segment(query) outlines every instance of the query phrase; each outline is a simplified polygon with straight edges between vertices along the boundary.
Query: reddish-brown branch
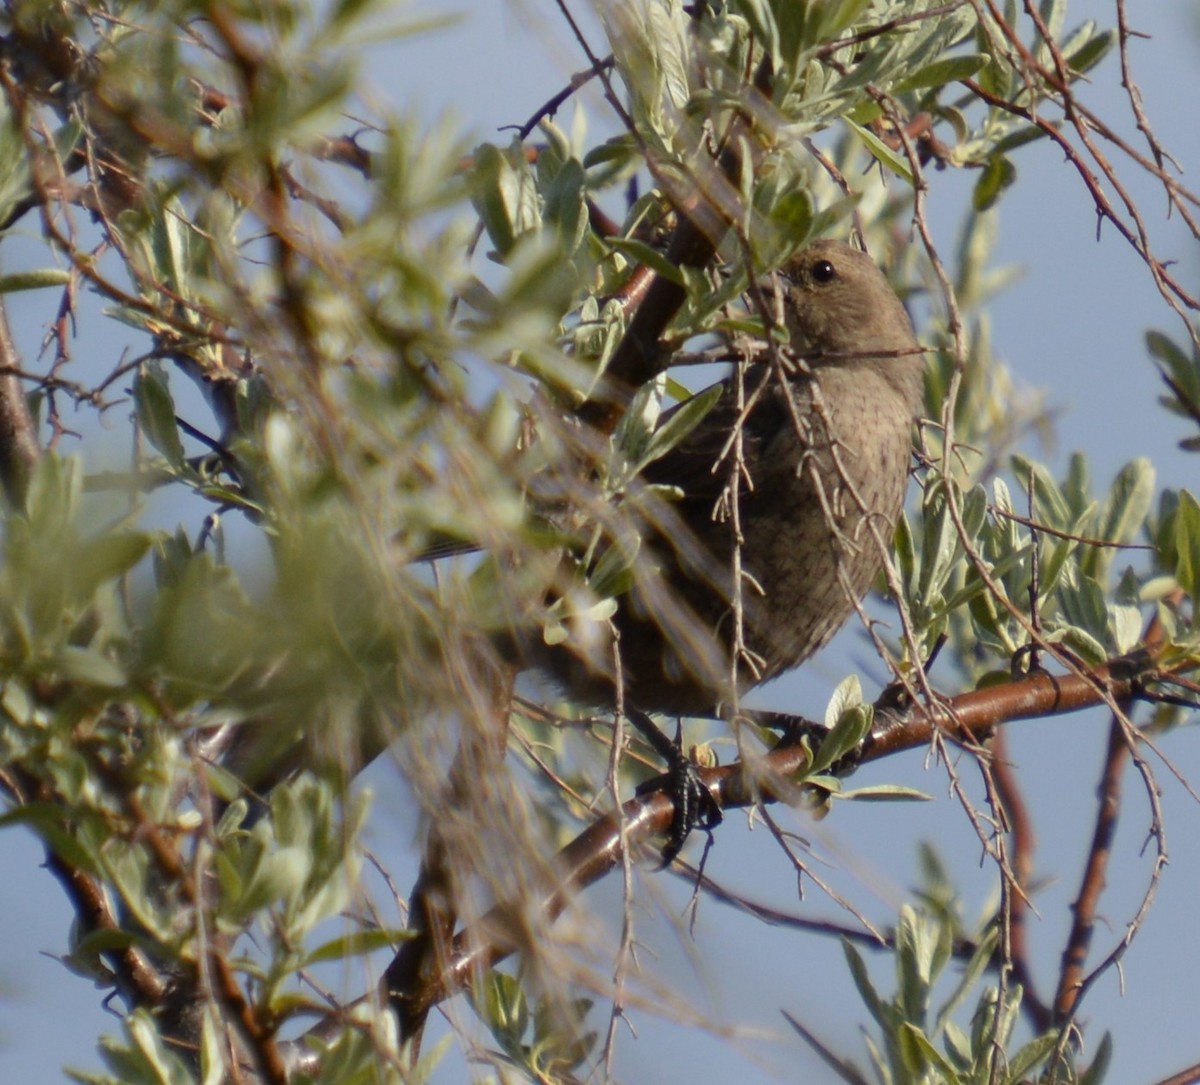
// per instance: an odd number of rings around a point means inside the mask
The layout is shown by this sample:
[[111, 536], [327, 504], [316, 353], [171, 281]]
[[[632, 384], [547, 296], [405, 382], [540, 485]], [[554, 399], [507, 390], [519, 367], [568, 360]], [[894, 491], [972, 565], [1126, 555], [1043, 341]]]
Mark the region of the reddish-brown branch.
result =
[[[121, 932], [123, 928], [114, 913], [104, 886], [95, 878], [57, 853], [46, 844], [46, 867], [57, 879], [71, 902], [80, 932], [85, 935], [95, 932]], [[152, 1008], [160, 1006], [167, 991], [167, 984], [136, 944], [128, 944], [123, 947], [103, 950], [101, 955], [111, 971], [118, 992], [130, 1005]], [[24, 804], [30, 795], [43, 802], [53, 800], [44, 784], [23, 774], [16, 765], [9, 767], [6, 783], [17, 805]]]
[[[1142, 133], [1156, 166], [1165, 176], [1167, 160], [1182, 174], [1183, 170], [1161, 143], [1152, 128], [1144, 111], [1140, 89], [1134, 79], [1129, 58], [1129, 38], [1147, 36], [1129, 28], [1125, 0], [1115, 0], [1119, 40], [1119, 53], [1122, 85], [1125, 89], [1138, 128]], [[1176, 208], [1191, 228], [1194, 234], [1198, 232], [1197, 224], [1188, 207], [1172, 184], [1163, 184], [1171, 205]]]
[[[259, 1009], [247, 999], [233, 967], [219, 945], [213, 942], [204, 960], [212, 983], [212, 992], [230, 1017], [238, 1031], [244, 1038], [262, 1081], [285, 1085], [288, 1075], [275, 1034], [274, 1022], [264, 1019]], [[136, 794], [129, 793], [122, 796], [124, 804], [135, 823], [137, 836], [145, 843], [168, 883], [177, 886], [189, 904], [198, 908], [202, 906], [199, 892], [178, 850], [149, 815]], [[199, 989], [190, 997], [199, 998]]]
[[1012, 894], [1009, 941], [1014, 977], [1024, 990], [1021, 1008], [1030, 1018], [1036, 1031], [1040, 1033], [1050, 1028], [1053, 1022], [1051, 1011], [1038, 996], [1029, 957], [1027, 934], [1030, 909], [1028, 894], [1033, 868], [1033, 856], [1036, 846], [1035, 832], [1028, 811], [1011, 766], [1007, 760], [1004, 732], [1000, 730], [994, 740], [991, 770], [1004, 810], [1012, 845], [1011, 868], [1017, 883], [1016, 891]]
[[25, 494], [29, 479], [40, 453], [35, 426], [18, 374], [20, 370], [20, 360], [10, 332], [6, 311], [0, 299], [0, 482], [10, 502], [17, 507], [23, 507]]
[[[1121, 777], [1127, 760], [1134, 755], [1128, 721], [1122, 713], [1114, 711], [1110, 726], [1106, 755], [1097, 789], [1098, 806], [1092, 840], [1072, 912], [1073, 921], [1063, 953], [1059, 979], [1054, 1001], [1054, 1024], [1065, 1025], [1074, 1014], [1086, 988], [1110, 961], [1114, 961], [1128, 944], [1136, 925], [1153, 894], [1157, 875], [1152, 878], [1138, 913], [1125, 940], [1091, 976], [1085, 976], [1084, 969], [1094, 930], [1100, 897], [1104, 889], [1120, 807]], [[1162, 645], [1165, 633], [1162, 622], [1156, 614], [1147, 627], [1143, 643], [1150, 652]], [[1176, 589], [1169, 598], [1170, 605], [1177, 608], [1183, 599], [1181, 590]], [[1163, 859], [1161, 827], [1156, 818], [1155, 831], [1159, 836], [1159, 861]]]
[[[580, 413], [599, 428], [606, 430], [612, 428], [636, 389], [654, 376], [662, 364], [659, 338], [686, 298], [685, 287], [660, 275], [636, 276], [638, 289], [629, 295], [641, 299], [619, 347], [611, 360], [606, 376], [606, 394], [585, 404]], [[704, 228], [685, 213], [674, 233], [665, 257], [677, 267], [700, 267], [707, 263], [715, 251], [717, 241], [712, 230]], [[699, 207], [685, 209], [699, 214]]]
[[[418, 877], [409, 898], [409, 936], [386, 971], [383, 982], [386, 998], [398, 1016], [402, 1036], [419, 1044], [431, 1002], [412, 998], [412, 992], [422, 990], [429, 977], [443, 971], [453, 955], [452, 940], [458, 916], [455, 910], [456, 878], [449, 859], [455, 850], [435, 822], [427, 840]], [[443, 802], [448, 810], [468, 804], [479, 787], [478, 780], [488, 779], [504, 756], [507, 743], [507, 717], [511, 713], [514, 673], [509, 669], [501, 669], [494, 675], [492, 703], [483, 727], [466, 727], [447, 780]]]
[[[214, 994], [232, 1016], [240, 1033], [247, 1039], [261, 1081], [283, 1083], [288, 1077], [271, 1026], [260, 1020], [258, 1010], [247, 1001], [234, 969], [214, 945], [205, 960], [215, 985]], [[173, 984], [152, 965], [143, 950], [132, 944], [103, 951], [103, 957], [112, 969], [118, 990], [132, 1005], [162, 1013], [172, 1006], [188, 1019], [190, 1004], [199, 997]], [[125, 929], [117, 920], [104, 887], [88, 873], [47, 848], [47, 866], [63, 886], [74, 907], [80, 925], [85, 932], [119, 932]], [[194, 883], [176, 847], [149, 816], [136, 794], [126, 792], [121, 796], [136, 835], [147, 846], [166, 882], [178, 887], [189, 904], [197, 905], [198, 897]], [[21, 780], [19, 795], [36, 795], [49, 802], [36, 780]], [[122, 792], [126, 791], [118, 775], [103, 763], [95, 765], [102, 775]], [[191, 1042], [190, 1030], [185, 1042]]]
[[1156, 1085], [1196, 1085], [1200, 1080], [1200, 1063], [1197, 1063], [1153, 1084]]
[[592, 230], [598, 237], [605, 238], [619, 237], [621, 230], [620, 224], [608, 215], [590, 196], [586, 201], [589, 225]]
[[[1136, 696], [1142, 683], [1155, 674], [1149, 656], [1144, 654], [1116, 659], [1082, 676], [1036, 674], [1006, 685], [968, 692], [912, 720], [887, 729], [875, 737], [861, 758], [864, 762], [927, 745], [936, 733], [954, 741], [982, 738], [998, 725], [1015, 720], [1057, 715]], [[579, 892], [608, 874], [623, 861], [623, 840], [632, 849], [668, 829], [674, 814], [672, 800], [660, 793], [629, 801], [619, 810], [596, 821], [561, 851], [557, 860], [562, 878], [544, 895], [538, 908], [545, 923], [553, 922]], [[439, 976], [430, 976], [422, 989], [404, 993], [411, 1004], [429, 1008], [514, 951], [519, 940], [508, 930], [508, 906], [499, 904], [471, 929], [461, 932], [453, 942], [450, 967]], [[807, 755], [801, 747], [775, 749], [752, 768], [741, 762], [701, 772], [722, 808], [742, 807], [787, 797], [794, 791], [788, 781], [804, 771]]]
[[[665, 277], [654, 274], [607, 369], [601, 394], [581, 407], [581, 417], [605, 431], [614, 427], [622, 410], [637, 389], [667, 367], [658, 340], [683, 303], [687, 292], [681, 284]], [[740, 168], [742, 143], [748, 121], [739, 117], [732, 125], [709, 181], [684, 187], [658, 175], [680, 216], [665, 255], [670, 263], [679, 268], [701, 268], [713, 257], [718, 243], [735, 219], [719, 194]], [[768, 60], [764, 59], [756, 73], [751, 92], [769, 99], [773, 74]], [[648, 157], [647, 164], [654, 173], [655, 165]]]
[[1121, 720], [1114, 716], [1110, 725], [1107, 749], [1098, 792], [1099, 807], [1092, 840], [1079, 891], [1074, 905], [1072, 926], [1062, 957], [1062, 965], [1054, 1003], [1055, 1018], [1064, 1022], [1073, 1014], [1082, 991], [1085, 965], [1094, 930], [1099, 901], [1106, 884], [1106, 877], [1120, 806], [1121, 776], [1130, 752]]
[[[103, 886], [81, 869], [66, 861], [48, 847], [46, 866], [63, 887], [72, 903], [75, 916], [81, 930], [88, 932], [124, 932], [112, 911]], [[129, 945], [124, 948], [105, 950], [104, 957], [113, 970], [117, 992], [132, 1005], [154, 1009], [160, 1007], [168, 989], [163, 979], [136, 947]]]
[[593, 79], [614, 67], [615, 61], [611, 54], [598, 63], [583, 71], [572, 76], [567, 86], [546, 101], [518, 130], [518, 136], [522, 141], [526, 139], [543, 119], [554, 116], [564, 103], [580, 89]]

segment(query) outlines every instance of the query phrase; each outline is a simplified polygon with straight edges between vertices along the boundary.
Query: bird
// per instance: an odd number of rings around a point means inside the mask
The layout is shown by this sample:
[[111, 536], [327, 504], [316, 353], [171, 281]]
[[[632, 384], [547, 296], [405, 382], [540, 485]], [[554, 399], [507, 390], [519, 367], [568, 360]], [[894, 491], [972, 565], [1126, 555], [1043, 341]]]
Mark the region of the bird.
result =
[[[855, 610], [885, 561], [878, 538], [889, 544], [905, 497], [912, 458], [912, 429], [923, 400], [923, 357], [906, 310], [883, 273], [866, 254], [840, 241], [820, 240], [800, 251], [781, 270], [782, 312], [794, 364], [782, 377], [765, 363], [751, 364], [743, 380], [745, 407], [739, 406], [736, 380], [731, 374], [708, 392], [714, 404], [687, 437], [641, 471], [641, 486], [668, 495], [641, 503], [643, 539], [631, 590], [620, 598], [611, 623], [619, 645], [622, 697], [645, 712], [679, 716], [710, 714], [732, 695], [735, 608], [741, 609], [743, 660], [736, 669], [738, 695], [799, 665], [828, 642]], [[555, 655], [547, 668], [578, 701], [609, 704], [617, 681], [607, 644], [581, 659]], [[737, 517], [730, 513], [732, 433], [740, 426], [743, 470], [736, 493]], [[740, 592], [734, 581], [734, 547], [742, 571]]]
[[[912, 458], [912, 432], [923, 402], [924, 360], [910, 318], [886, 276], [866, 253], [840, 241], [823, 238], [799, 250], [778, 272], [778, 306], [788, 338], [781, 365], [751, 361], [743, 372], [741, 399], [733, 373], [704, 393], [713, 405], [686, 437], [645, 467], [626, 497], [640, 540], [627, 591], [618, 597], [605, 636], [589, 638], [586, 652], [548, 651], [534, 664], [580, 703], [631, 708], [626, 714], [644, 731], [648, 714], [719, 717], [737, 696], [802, 664], [829, 641], [857, 609], [882, 567], [905, 499]], [[691, 826], [676, 824], [664, 855], [681, 844]], [[740, 464], [734, 462], [734, 430], [740, 431]], [[687, 772], [675, 752], [673, 768]]]

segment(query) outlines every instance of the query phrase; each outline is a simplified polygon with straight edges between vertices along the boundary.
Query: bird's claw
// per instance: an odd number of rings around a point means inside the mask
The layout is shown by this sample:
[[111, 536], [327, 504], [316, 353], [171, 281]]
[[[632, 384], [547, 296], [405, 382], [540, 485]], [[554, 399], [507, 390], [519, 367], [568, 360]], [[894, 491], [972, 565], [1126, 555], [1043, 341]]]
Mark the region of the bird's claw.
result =
[[673, 802], [673, 816], [661, 854], [663, 868], [669, 866], [677, 856], [693, 830], [697, 828], [708, 833], [722, 823], [723, 815], [720, 807], [701, 777], [698, 768], [677, 746], [669, 759], [668, 772], [645, 782], [635, 790], [639, 796], [655, 793], [665, 793]]
[[668, 866], [679, 853], [691, 832], [698, 827], [707, 832], [719, 825], [723, 817], [720, 807], [703, 781], [698, 768], [683, 752], [679, 732], [672, 742], [644, 712], [627, 705], [625, 709], [626, 717], [667, 764], [667, 772], [644, 783], [635, 790], [641, 796], [657, 792], [665, 793], [673, 802], [674, 812], [662, 853], [662, 867]]

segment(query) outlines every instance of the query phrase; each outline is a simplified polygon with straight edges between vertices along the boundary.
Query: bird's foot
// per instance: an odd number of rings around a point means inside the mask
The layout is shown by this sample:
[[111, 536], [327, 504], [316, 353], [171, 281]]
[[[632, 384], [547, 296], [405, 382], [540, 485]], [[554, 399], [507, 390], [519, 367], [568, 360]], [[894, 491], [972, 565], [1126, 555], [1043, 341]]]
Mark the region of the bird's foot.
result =
[[824, 724], [796, 714], [765, 710], [756, 710], [743, 713], [756, 725], [778, 733], [779, 737], [772, 749], [788, 748], [799, 745], [806, 739], [813, 750], [818, 747], [829, 732], [829, 728]]
[[838, 742], [836, 753], [825, 752], [825, 745], [835, 730], [822, 723], [794, 714], [769, 711], [756, 711], [752, 717], [759, 725], [778, 732], [780, 736], [773, 749], [778, 750], [804, 745], [811, 751], [817, 765], [815, 771], [839, 777], [852, 774], [872, 741], [871, 733], [861, 734], [857, 741]]
[[666, 773], [638, 785], [636, 793], [639, 797], [661, 792], [671, 799], [674, 809], [672, 820], [661, 853], [662, 867], [668, 867], [677, 856], [693, 830], [698, 829], [709, 833], [723, 821], [723, 815], [720, 807], [701, 778], [698, 767], [679, 750], [678, 757], [673, 758]]
[[673, 803], [674, 813], [661, 854], [663, 868], [669, 866], [679, 853], [692, 831], [698, 828], [709, 833], [723, 821], [723, 815], [720, 807], [701, 777], [699, 767], [684, 754], [679, 736], [672, 742], [644, 713], [627, 709], [627, 717], [667, 763], [667, 772], [641, 784], [636, 790], [638, 797], [660, 792], [667, 795]]

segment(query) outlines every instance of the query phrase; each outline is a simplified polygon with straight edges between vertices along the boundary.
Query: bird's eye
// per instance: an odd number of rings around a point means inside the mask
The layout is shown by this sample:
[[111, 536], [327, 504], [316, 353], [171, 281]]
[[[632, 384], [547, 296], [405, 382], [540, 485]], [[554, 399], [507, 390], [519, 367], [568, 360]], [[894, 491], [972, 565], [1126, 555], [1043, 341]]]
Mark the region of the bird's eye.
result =
[[837, 272], [833, 264], [827, 260], [821, 260], [813, 265], [812, 272], [812, 278], [819, 283], [828, 283], [837, 278]]

